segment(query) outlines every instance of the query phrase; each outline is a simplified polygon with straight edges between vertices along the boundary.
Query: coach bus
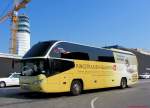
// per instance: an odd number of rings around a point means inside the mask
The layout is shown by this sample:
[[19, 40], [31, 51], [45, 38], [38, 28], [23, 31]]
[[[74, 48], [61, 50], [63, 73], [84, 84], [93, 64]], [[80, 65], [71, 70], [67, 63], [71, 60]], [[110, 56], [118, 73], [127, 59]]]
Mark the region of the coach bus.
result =
[[137, 65], [137, 61], [136, 57], [133, 53], [125, 51], [120, 50], [99, 48], [72, 43], [68, 42], [60, 41], [43, 41], [45, 42], [40, 42], [34, 45], [24, 56], [22, 60], [22, 67], [20, 81], [21, 88], [31, 91], [50, 93], [63, 92], [70, 92], [74, 95], [78, 95], [84, 90], [104, 88], [121, 86], [121, 88], [125, 88], [136, 83], [138, 79]]

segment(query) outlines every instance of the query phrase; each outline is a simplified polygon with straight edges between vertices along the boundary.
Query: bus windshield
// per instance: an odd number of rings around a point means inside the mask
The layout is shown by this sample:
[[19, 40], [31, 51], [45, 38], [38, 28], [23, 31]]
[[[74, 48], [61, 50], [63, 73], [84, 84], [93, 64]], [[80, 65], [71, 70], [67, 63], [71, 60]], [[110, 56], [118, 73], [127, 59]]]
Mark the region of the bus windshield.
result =
[[27, 60], [22, 60], [22, 66], [21, 75], [26, 76], [32, 76], [41, 74], [45, 74], [48, 68], [47, 65], [49, 63], [46, 63], [47, 61], [43, 59], [31, 59]]
[[74, 66], [74, 62], [66, 60], [56, 59], [27, 59], [29, 60], [25, 59], [27, 60], [22, 60], [22, 66], [21, 75], [24, 76], [37, 76], [35, 75], [43, 74], [47, 76], [53, 75], [59, 73], [66, 71], [72, 68], [74, 68], [75, 64]]
[[45, 42], [40, 42], [36, 44], [25, 54], [23, 58], [32, 57], [38, 57], [45, 56], [49, 49], [56, 41], [49, 41]]

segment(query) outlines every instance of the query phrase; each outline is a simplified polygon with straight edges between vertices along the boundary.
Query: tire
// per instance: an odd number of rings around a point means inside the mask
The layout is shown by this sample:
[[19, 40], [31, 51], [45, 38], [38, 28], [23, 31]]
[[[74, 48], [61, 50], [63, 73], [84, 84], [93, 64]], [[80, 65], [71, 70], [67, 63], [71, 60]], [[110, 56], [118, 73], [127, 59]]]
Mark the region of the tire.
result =
[[127, 82], [126, 78], [122, 78], [120, 84], [120, 88], [123, 89], [127, 88]]
[[71, 93], [71, 95], [76, 96], [80, 94], [81, 94], [81, 93], [83, 89], [83, 87], [81, 81], [77, 80], [74, 80], [71, 85], [70, 91]]
[[6, 83], [2, 81], [1, 83], [0, 81], [0, 88], [2, 88], [6, 87]]

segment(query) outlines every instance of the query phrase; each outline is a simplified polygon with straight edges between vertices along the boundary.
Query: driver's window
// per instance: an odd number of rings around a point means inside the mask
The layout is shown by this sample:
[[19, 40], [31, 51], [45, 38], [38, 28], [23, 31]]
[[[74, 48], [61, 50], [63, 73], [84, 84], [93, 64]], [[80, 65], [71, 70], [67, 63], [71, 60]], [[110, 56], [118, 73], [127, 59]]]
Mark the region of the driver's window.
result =
[[73, 61], [70, 61], [58, 59], [53, 59], [49, 61], [49, 70], [50, 68], [49, 74], [55, 74], [63, 72], [68, 70], [74, 67], [75, 66]]

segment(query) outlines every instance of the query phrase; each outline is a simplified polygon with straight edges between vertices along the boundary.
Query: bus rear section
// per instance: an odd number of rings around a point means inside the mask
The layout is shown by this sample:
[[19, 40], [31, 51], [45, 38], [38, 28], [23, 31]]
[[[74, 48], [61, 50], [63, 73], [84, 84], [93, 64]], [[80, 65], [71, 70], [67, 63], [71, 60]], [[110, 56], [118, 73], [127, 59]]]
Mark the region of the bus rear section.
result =
[[[127, 51], [117, 50], [118, 49], [113, 49], [115, 60], [117, 64], [117, 69], [120, 74], [120, 77], [124, 79], [123, 80], [126, 80], [127, 84], [127, 86], [129, 86], [137, 83], [138, 79], [138, 67], [137, 60], [136, 56], [132, 53]], [[120, 79], [120, 83], [121, 81], [122, 79]]]

